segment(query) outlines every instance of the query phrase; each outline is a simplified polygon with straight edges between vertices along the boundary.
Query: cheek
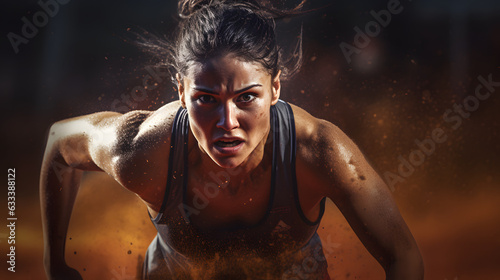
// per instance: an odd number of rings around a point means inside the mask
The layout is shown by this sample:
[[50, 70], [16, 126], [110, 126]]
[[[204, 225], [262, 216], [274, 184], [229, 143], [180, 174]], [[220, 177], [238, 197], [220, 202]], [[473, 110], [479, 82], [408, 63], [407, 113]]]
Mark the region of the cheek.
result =
[[256, 140], [260, 140], [266, 133], [267, 129], [270, 125], [270, 114], [269, 112], [264, 110], [259, 110], [261, 111], [256, 112], [250, 116], [250, 120], [252, 124], [252, 129], [256, 138], [259, 138]]
[[271, 108], [270, 100], [266, 100], [268, 99], [266, 97], [265, 99], [259, 100], [257, 106], [255, 106], [252, 110], [251, 114], [254, 121], [259, 122], [263, 122], [267, 120], [269, 120], [270, 112], [270, 106]]
[[204, 139], [206, 139], [210, 137], [210, 129], [211, 127], [209, 118], [207, 118], [206, 114], [204, 115], [199, 112], [195, 110], [191, 110], [188, 112], [189, 116], [190, 127], [196, 139], [200, 142], [205, 142]]

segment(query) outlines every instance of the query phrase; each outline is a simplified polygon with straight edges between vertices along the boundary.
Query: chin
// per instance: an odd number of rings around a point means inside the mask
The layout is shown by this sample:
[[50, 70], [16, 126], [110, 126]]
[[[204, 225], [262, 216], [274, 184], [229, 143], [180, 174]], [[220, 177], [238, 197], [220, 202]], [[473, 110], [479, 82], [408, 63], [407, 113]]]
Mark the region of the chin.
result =
[[209, 156], [212, 160], [215, 163], [220, 167], [226, 169], [232, 169], [237, 167], [244, 163], [248, 156], [248, 154], [246, 157], [244, 151], [241, 151], [241, 150], [237, 153], [230, 155], [225, 155], [220, 153], [215, 149], [212, 148], [210, 151]]
[[226, 169], [232, 169], [237, 167], [241, 165], [245, 160], [245, 158], [240, 155], [241, 156], [226, 156], [226, 157], [214, 154], [209, 155], [213, 161], [214, 162], [220, 167]]
[[228, 169], [232, 169], [238, 167], [242, 162], [241, 160], [233, 159], [229, 159], [225, 158], [227, 159], [220, 159], [214, 160], [215, 163], [222, 168]]

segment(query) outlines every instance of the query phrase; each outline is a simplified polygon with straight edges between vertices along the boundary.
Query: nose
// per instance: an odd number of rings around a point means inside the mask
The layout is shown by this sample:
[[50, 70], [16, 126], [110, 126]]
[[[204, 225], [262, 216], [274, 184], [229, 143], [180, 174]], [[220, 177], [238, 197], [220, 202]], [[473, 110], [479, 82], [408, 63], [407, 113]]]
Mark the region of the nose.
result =
[[237, 119], [237, 108], [235, 108], [236, 105], [232, 103], [229, 102], [222, 105], [221, 106], [219, 110], [219, 119], [217, 123], [217, 127], [229, 131], [238, 127], [239, 127], [239, 123]]

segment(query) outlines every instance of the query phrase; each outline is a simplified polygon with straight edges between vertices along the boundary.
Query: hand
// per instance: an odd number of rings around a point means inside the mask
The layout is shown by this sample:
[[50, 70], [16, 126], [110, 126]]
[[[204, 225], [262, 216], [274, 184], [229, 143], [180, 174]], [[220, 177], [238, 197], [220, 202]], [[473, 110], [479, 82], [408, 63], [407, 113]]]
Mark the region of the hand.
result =
[[51, 271], [47, 271], [47, 278], [50, 280], [83, 280], [82, 276], [80, 274], [76, 269], [72, 268], [65, 264], [61, 265], [56, 268], [51, 269]]

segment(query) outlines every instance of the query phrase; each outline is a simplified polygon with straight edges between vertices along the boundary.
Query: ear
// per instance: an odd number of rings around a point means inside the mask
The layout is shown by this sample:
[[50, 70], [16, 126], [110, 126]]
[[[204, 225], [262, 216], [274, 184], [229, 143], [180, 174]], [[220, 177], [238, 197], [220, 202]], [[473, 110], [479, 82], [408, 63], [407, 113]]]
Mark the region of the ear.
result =
[[186, 108], [185, 97], [184, 87], [182, 81], [181, 77], [179, 73], [178, 74], [177, 72], [176, 77], [177, 82], [178, 90], [179, 99], [183, 108]]
[[278, 101], [280, 96], [281, 85], [280, 80], [281, 70], [279, 70], [279, 71], [273, 79], [272, 82], [272, 96], [271, 105], [275, 105]]

